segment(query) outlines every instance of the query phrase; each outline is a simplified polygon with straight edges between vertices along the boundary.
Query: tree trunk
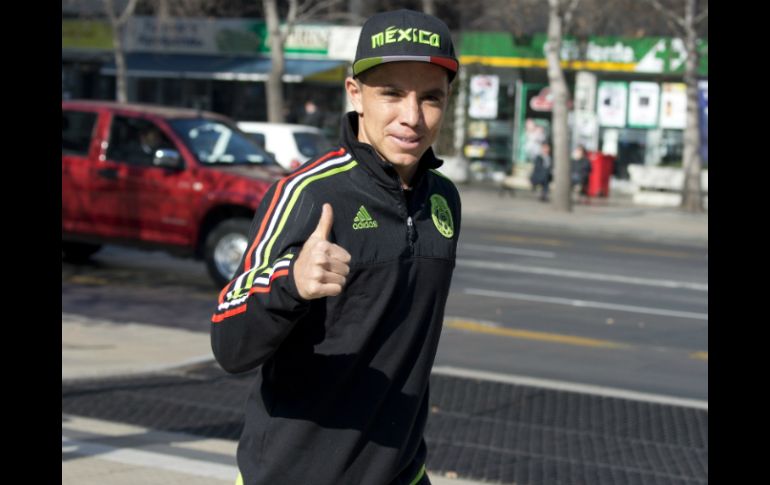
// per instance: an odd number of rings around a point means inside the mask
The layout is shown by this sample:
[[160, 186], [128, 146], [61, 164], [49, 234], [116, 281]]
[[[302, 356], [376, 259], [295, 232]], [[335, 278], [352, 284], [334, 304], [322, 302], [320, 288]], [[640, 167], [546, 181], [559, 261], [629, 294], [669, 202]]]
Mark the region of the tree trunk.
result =
[[684, 79], [686, 84], [687, 100], [687, 122], [684, 134], [683, 167], [684, 173], [684, 185], [682, 189], [682, 196], [681, 209], [687, 212], [699, 213], [704, 211], [701, 190], [701, 168], [702, 164], [700, 152], [700, 128], [697, 72], [699, 57], [697, 46], [697, 36], [694, 19], [697, 9], [697, 0], [687, 0], [685, 19], [687, 30], [685, 42], [687, 56]]
[[548, 65], [548, 75], [551, 94], [553, 98], [552, 125], [552, 148], [553, 170], [555, 186], [553, 192], [553, 206], [557, 211], [568, 212], [572, 211], [569, 151], [568, 146], [568, 126], [567, 111], [568, 91], [561, 65], [560, 55], [562, 40], [562, 18], [559, 11], [560, 0], [549, 0], [548, 42], [546, 49], [546, 54]]
[[435, 2], [434, 0], [422, 0], [422, 9], [424, 13], [434, 16], [436, 15]]
[[263, 0], [263, 4], [270, 42], [272, 68], [266, 86], [268, 121], [275, 123], [283, 123], [285, 118], [284, 115], [284, 104], [282, 79], [284, 71], [285, 62], [283, 48], [284, 42], [284, 38], [280, 28], [280, 22], [277, 9], [276, 0]]
[[116, 92], [115, 90], [116, 100], [120, 103], [128, 103], [127, 88], [127, 73], [125, 57], [125, 53], [123, 48], [121, 36], [122, 26], [118, 25], [114, 25], [112, 30], [113, 32], [113, 37], [114, 55], [116, 67]]

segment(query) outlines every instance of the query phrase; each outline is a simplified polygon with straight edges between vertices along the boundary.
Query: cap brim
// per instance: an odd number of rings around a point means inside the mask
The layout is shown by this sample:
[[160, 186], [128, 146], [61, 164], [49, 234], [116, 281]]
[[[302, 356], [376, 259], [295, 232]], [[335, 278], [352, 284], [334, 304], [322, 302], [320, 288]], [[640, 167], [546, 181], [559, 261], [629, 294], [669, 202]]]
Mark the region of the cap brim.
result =
[[384, 63], [408, 61], [417, 62], [425, 62], [435, 64], [445, 68], [453, 73], [457, 72], [459, 65], [457, 60], [445, 57], [431, 56], [385, 56], [381, 57], [376, 57], [361, 59], [357, 61], [353, 64], [353, 74], [356, 76], [367, 70]]

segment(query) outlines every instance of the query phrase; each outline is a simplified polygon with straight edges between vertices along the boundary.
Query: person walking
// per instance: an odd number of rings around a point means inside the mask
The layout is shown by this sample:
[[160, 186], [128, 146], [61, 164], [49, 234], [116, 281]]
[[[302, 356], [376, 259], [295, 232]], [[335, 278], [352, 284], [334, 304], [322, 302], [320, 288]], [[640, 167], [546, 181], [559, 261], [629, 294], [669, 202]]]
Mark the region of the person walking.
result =
[[578, 145], [573, 152], [571, 163], [571, 175], [572, 187], [578, 187], [579, 201], [587, 203], [589, 199], [588, 192], [588, 187], [591, 170], [591, 164], [587, 156], [587, 153], [583, 145]]
[[343, 115], [340, 147], [308, 162], [273, 185], [265, 195], [255, 215], [249, 236], [250, 243], [234, 279], [220, 293], [210, 328], [213, 354], [225, 372], [237, 373], [260, 368], [246, 405], [245, 422], [237, 453], [240, 484], [336, 484], [410, 485], [431, 483], [424, 468], [427, 450], [423, 435], [429, 412], [429, 377], [436, 353], [453, 272], [461, 221], [460, 196], [453, 183], [436, 171], [442, 163], [431, 150], [447, 112], [448, 97], [459, 65], [447, 25], [435, 17], [409, 10], [397, 10], [374, 15], [362, 26], [351, 77], [345, 79], [345, 89], [355, 110]]
[[549, 142], [543, 142], [541, 146], [541, 153], [535, 157], [533, 171], [530, 179], [532, 186], [534, 192], [540, 185], [541, 191], [539, 200], [546, 203], [549, 199], [548, 196], [550, 183], [552, 179], [552, 162], [550, 146]]

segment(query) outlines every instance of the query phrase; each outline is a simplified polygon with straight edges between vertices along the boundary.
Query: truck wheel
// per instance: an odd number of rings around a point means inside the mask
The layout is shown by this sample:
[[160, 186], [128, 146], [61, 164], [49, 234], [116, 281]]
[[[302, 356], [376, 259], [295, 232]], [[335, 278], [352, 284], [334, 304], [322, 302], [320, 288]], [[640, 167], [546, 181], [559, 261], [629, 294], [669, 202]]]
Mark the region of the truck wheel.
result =
[[103, 246], [95, 244], [72, 242], [69, 241], [65, 242], [63, 241], [61, 246], [62, 248], [63, 259], [70, 262], [81, 263], [86, 261]]
[[224, 220], [211, 231], [207, 237], [204, 250], [204, 255], [208, 271], [217, 286], [221, 288], [232, 280], [244, 254], [248, 246], [248, 235], [250, 227], [250, 220], [241, 218]]

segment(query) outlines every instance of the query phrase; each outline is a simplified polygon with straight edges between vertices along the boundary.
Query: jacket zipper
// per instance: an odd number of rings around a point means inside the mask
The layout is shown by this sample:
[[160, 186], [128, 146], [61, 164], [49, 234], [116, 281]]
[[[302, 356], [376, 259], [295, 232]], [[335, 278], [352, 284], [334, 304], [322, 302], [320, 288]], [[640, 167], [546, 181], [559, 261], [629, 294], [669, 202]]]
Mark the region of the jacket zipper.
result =
[[414, 243], [415, 233], [414, 222], [410, 213], [409, 201], [407, 197], [406, 192], [402, 186], [400, 189], [406, 213], [407, 235], [407, 239], [409, 246], [410, 251], [410, 255], [414, 254]]

